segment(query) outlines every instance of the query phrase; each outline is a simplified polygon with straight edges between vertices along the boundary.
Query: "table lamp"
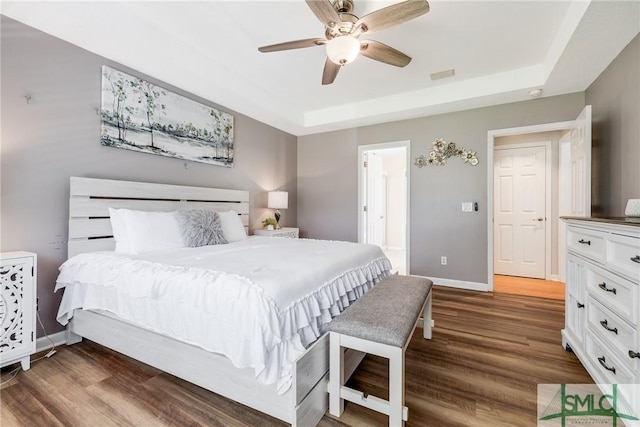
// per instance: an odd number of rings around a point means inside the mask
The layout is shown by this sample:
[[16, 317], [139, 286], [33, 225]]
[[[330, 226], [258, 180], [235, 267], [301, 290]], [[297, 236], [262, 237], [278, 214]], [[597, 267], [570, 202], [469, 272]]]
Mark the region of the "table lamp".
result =
[[275, 209], [274, 216], [276, 220], [276, 229], [281, 229], [279, 222], [281, 215], [279, 209], [288, 209], [288, 192], [284, 191], [269, 191], [268, 194], [268, 208]]

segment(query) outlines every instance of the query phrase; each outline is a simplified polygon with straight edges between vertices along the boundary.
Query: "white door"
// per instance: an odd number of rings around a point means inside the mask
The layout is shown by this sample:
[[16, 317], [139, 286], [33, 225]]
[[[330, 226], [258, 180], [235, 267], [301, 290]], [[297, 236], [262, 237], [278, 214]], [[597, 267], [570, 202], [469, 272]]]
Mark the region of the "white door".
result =
[[[576, 216], [583, 217], [591, 215], [591, 115], [591, 105], [584, 108], [567, 133], [560, 139], [559, 156], [559, 173], [558, 210], [559, 216]], [[566, 242], [565, 238], [566, 232], [566, 225], [564, 221], [558, 221], [558, 256], [559, 276], [561, 281], [566, 281]]]
[[546, 220], [545, 216], [546, 206], [546, 146], [501, 149], [497, 146], [494, 156], [494, 274], [509, 275], [545, 279], [545, 250]]
[[366, 229], [365, 238], [365, 243], [374, 244], [382, 247], [383, 243], [385, 221], [384, 216], [385, 211], [384, 198], [385, 189], [383, 187], [384, 182], [383, 177], [382, 159], [375, 152], [367, 152], [365, 155], [365, 180], [366, 184], [365, 205]]
[[575, 125], [571, 130], [570, 140], [571, 144], [570, 156], [571, 172], [570, 196], [571, 202], [569, 215], [574, 216], [585, 217], [591, 215], [591, 127], [591, 106], [587, 105], [582, 111], [576, 120]]

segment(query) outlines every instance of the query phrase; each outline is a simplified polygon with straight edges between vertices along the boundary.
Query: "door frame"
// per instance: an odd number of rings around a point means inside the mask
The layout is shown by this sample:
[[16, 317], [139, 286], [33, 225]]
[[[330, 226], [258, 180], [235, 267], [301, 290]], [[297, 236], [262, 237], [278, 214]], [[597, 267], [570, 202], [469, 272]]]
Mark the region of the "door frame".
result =
[[[494, 175], [494, 158], [495, 140], [497, 137], [518, 135], [543, 132], [558, 131], [566, 131], [575, 128], [575, 120], [569, 121], [500, 129], [488, 131], [487, 144], [487, 206], [490, 211], [487, 216], [487, 232], [488, 242], [487, 251], [488, 264], [487, 291], [492, 292], [494, 287], [494, 250], [493, 227], [494, 222], [493, 215], [494, 193], [493, 183]], [[547, 255], [550, 256], [550, 250]]]
[[[552, 253], [551, 240], [552, 235], [551, 232], [551, 204], [552, 200], [551, 196], [552, 190], [551, 182], [553, 157], [551, 141], [546, 141], [542, 140], [537, 142], [531, 142], [513, 143], [496, 146], [494, 145], [494, 150], [526, 148], [541, 147], [545, 147], [545, 272], [544, 270], [545, 279], [549, 280], [552, 276], [551, 271], [551, 251]], [[494, 212], [493, 199], [492, 204], [487, 207], [491, 209], [492, 225]], [[492, 179], [492, 185], [495, 181]], [[495, 175], [493, 175], [493, 179], [495, 179]], [[493, 174], [496, 172], [493, 169]], [[494, 153], [492, 151], [492, 158]], [[494, 232], [493, 226], [492, 233]]]
[[358, 145], [358, 242], [363, 244], [364, 236], [364, 202], [363, 198], [364, 194], [364, 187], [365, 182], [363, 165], [365, 152], [394, 148], [405, 148], [406, 157], [405, 161], [406, 165], [405, 180], [405, 253], [406, 257], [405, 262], [407, 274], [410, 274], [410, 187], [410, 173], [411, 159], [410, 140], [402, 140], [400, 141], [362, 145]]

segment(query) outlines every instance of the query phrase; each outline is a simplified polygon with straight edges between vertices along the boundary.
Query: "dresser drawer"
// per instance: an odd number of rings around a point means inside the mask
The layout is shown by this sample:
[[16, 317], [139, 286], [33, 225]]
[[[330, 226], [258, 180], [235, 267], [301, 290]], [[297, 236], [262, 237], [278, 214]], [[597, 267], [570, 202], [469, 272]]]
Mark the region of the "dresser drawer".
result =
[[588, 362], [593, 368], [595, 372], [594, 379], [598, 382], [610, 384], [635, 384], [637, 381], [637, 373], [632, 371], [615, 356], [613, 352], [594, 335], [592, 331], [588, 331], [586, 335], [586, 351]]
[[588, 293], [611, 310], [616, 314], [630, 323], [634, 326], [637, 326], [638, 320], [638, 285], [594, 265], [586, 265], [586, 280]]
[[640, 359], [629, 357], [629, 351], [640, 351], [638, 347], [638, 338], [637, 329], [631, 326], [601, 304], [592, 298], [589, 298], [587, 311], [589, 328], [599, 336], [608, 349], [610, 349], [620, 360], [626, 364], [629, 369], [636, 371], [638, 368], [638, 362]]
[[569, 226], [567, 232], [567, 247], [569, 250], [604, 264], [606, 260], [606, 256], [605, 252], [606, 248], [606, 244], [605, 244], [607, 233], [579, 227]]
[[[612, 406], [611, 396], [614, 396], [614, 386], [616, 389], [617, 398], [616, 401], [616, 409], [621, 418], [624, 416], [630, 416], [637, 417], [640, 412], [640, 401], [639, 388], [638, 384], [608, 384], [600, 383], [598, 386], [603, 394], [609, 396], [607, 402], [603, 402], [603, 407], [607, 408]], [[610, 418], [605, 421], [605, 418], [595, 419], [591, 417], [590, 422], [583, 421], [580, 425], [585, 426], [607, 426], [630, 427], [639, 427], [638, 421], [631, 421], [623, 419], [618, 419], [615, 425]], [[598, 409], [599, 403], [595, 403], [594, 407]], [[579, 424], [568, 423], [566, 424], [575, 426]]]
[[606, 254], [608, 267], [614, 272], [622, 275], [637, 283], [640, 282], [640, 237], [625, 236], [617, 234], [610, 234], [608, 238]]

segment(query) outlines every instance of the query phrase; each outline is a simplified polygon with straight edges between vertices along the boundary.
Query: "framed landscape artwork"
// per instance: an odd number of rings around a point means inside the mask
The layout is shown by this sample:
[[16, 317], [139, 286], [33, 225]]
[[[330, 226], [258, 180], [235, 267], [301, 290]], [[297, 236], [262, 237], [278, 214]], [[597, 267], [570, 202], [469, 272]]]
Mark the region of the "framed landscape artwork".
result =
[[234, 119], [232, 115], [194, 101], [146, 81], [107, 66], [102, 66], [101, 140], [102, 145], [217, 165], [229, 167], [233, 165], [234, 149], [233, 145]]

